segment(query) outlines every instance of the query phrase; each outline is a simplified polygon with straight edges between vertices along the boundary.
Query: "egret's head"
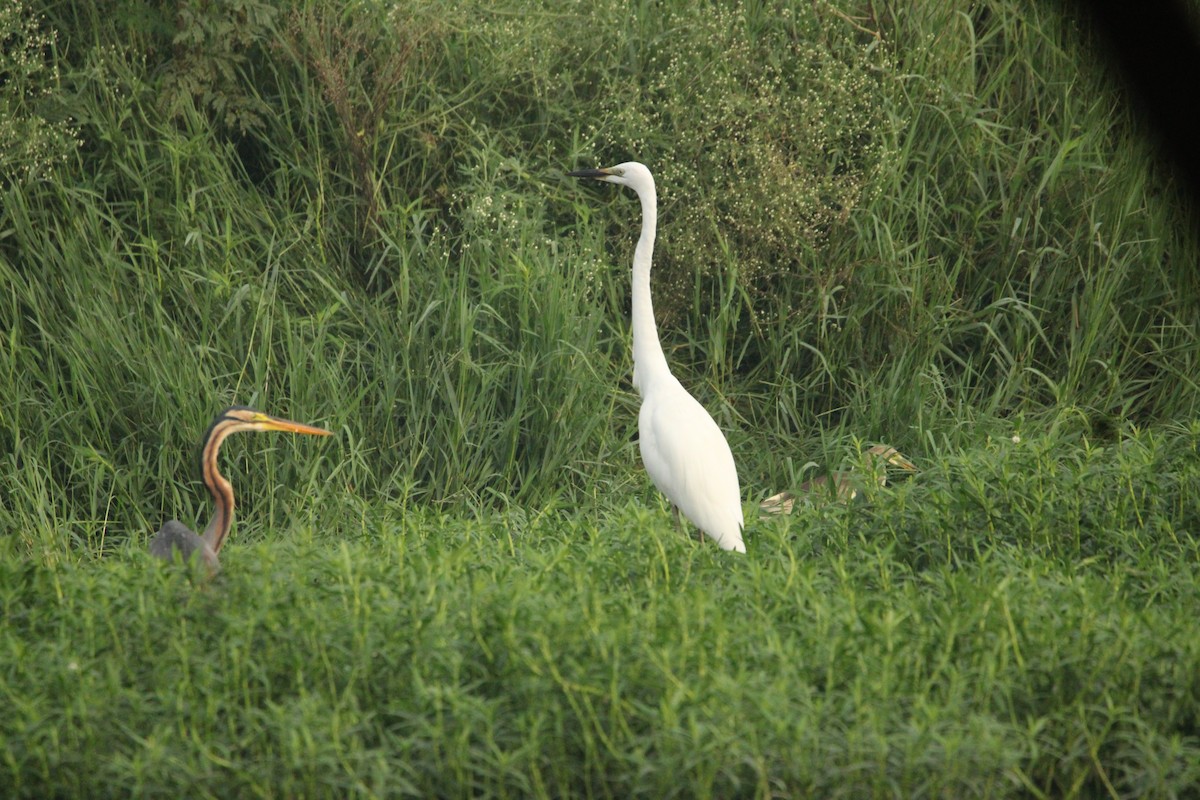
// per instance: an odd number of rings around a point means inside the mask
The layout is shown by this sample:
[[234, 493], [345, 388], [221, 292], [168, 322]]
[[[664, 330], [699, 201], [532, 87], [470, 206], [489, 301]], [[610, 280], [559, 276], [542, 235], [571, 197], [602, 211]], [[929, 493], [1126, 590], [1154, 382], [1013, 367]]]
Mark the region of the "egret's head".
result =
[[638, 162], [626, 162], [611, 167], [595, 169], [585, 169], [570, 172], [566, 174], [572, 177], [593, 179], [628, 186], [634, 189], [653, 188], [654, 182], [652, 174], [646, 166]]

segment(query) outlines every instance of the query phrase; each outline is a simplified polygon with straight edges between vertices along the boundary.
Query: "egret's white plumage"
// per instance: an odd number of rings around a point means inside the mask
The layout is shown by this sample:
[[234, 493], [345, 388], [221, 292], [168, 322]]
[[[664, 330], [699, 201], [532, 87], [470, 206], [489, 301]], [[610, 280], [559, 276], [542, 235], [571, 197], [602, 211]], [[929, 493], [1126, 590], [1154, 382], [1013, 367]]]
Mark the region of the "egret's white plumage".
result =
[[657, 208], [655, 182], [648, 168], [634, 161], [607, 168], [575, 171], [568, 175], [628, 186], [636, 192], [641, 204], [643, 219], [632, 267], [632, 290], [633, 382], [643, 399], [639, 417], [639, 443], [644, 466], [655, 486], [696, 526], [726, 550], [746, 552], [742, 536], [743, 517], [737, 472], [729, 445], [715, 421], [670, 372], [657, 333], [650, 293], [651, 258], [656, 234]]

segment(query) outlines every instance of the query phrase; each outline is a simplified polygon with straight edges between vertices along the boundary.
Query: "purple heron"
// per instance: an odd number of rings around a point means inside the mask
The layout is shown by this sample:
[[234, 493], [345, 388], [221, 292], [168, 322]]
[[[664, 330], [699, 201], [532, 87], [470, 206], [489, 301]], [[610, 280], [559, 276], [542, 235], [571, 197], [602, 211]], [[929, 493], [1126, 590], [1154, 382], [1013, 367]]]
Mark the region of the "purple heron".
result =
[[230, 406], [217, 415], [205, 434], [200, 461], [203, 480], [214, 500], [214, 512], [203, 534], [199, 535], [177, 520], [171, 520], [165, 523], [149, 542], [150, 554], [168, 561], [178, 558], [189, 563], [197, 554], [211, 575], [219, 569], [218, 554], [230, 531], [234, 515], [235, 501], [231, 483], [218, 471], [217, 454], [224, 439], [231, 434], [243, 431], [281, 431], [322, 436], [330, 435], [331, 431], [309, 425], [267, 415], [254, 409], [242, 406]]

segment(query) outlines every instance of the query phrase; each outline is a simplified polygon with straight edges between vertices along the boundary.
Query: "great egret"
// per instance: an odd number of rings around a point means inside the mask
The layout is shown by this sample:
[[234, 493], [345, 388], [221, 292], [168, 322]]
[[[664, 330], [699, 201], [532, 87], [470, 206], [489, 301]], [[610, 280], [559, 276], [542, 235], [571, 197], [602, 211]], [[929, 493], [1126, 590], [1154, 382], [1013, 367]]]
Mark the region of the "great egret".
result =
[[606, 168], [571, 171], [568, 176], [591, 179], [627, 186], [637, 194], [642, 208], [642, 224], [632, 263], [632, 292], [633, 382], [643, 399], [639, 414], [639, 444], [644, 466], [654, 484], [683, 515], [726, 550], [746, 552], [742, 536], [743, 516], [737, 471], [729, 445], [715, 421], [671, 373], [659, 341], [652, 306], [650, 284], [651, 261], [656, 232], [657, 208], [655, 182], [649, 169], [641, 163], [629, 162]]
[[[854, 471], [838, 471], [828, 475], [821, 475], [801, 484], [798, 491], [815, 496], [830, 495], [830, 477], [833, 481], [833, 497], [836, 501], [844, 503], [851, 501], [856, 497], [864, 479]], [[871, 478], [881, 486], [886, 486], [889, 465], [913, 473], [918, 469], [894, 448], [880, 443], [866, 450], [865, 456], [872, 472]], [[783, 491], [760, 502], [760, 511], [771, 514], [787, 514], [792, 511], [797, 496], [791, 492]]]
[[211, 576], [219, 569], [218, 554], [231, 528], [235, 504], [233, 491], [230, 482], [222, 476], [217, 467], [217, 454], [221, 444], [228, 435], [241, 431], [282, 431], [323, 436], [332, 434], [329, 430], [270, 416], [245, 406], [232, 406], [218, 413], [204, 436], [201, 458], [202, 478], [214, 500], [214, 513], [201, 537], [177, 520], [171, 520], [164, 524], [149, 542], [150, 554], [169, 561], [177, 557], [188, 563], [197, 553]]

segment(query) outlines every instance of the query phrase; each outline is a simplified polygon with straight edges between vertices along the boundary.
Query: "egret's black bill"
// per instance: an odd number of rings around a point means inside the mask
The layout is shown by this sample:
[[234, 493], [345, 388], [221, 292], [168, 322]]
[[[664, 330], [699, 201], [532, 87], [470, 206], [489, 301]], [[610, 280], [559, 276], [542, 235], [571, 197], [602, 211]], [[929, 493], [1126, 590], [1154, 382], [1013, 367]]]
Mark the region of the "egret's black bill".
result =
[[607, 170], [594, 168], [572, 171], [565, 174], [570, 177], [582, 178], [601, 179], [608, 176], [610, 174]]

